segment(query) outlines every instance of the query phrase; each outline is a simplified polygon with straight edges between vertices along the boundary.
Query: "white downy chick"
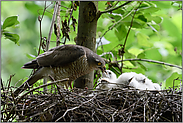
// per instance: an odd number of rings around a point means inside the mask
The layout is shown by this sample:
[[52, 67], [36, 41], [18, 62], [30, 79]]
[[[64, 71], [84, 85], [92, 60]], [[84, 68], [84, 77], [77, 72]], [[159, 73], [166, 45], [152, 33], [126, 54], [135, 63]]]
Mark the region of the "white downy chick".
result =
[[106, 70], [107, 74], [105, 73], [102, 74], [102, 78], [98, 80], [100, 81], [99, 82], [96, 88], [97, 89], [111, 89], [117, 87], [117, 85], [115, 84], [106, 84], [109, 83], [116, 83], [117, 78], [115, 73], [110, 70]]
[[159, 84], [157, 83], [153, 83], [154, 85], [155, 90], [161, 90], [161, 88]]
[[106, 70], [107, 74], [105, 73], [106, 72], [102, 73], [102, 78], [110, 78], [108, 79], [112, 80], [116, 81], [117, 77], [115, 73], [110, 70]]
[[[120, 84], [128, 85], [130, 81], [130, 79], [135, 78], [136, 74], [135, 72], [125, 72], [127, 73], [122, 73], [118, 78], [116, 82]], [[123, 87], [122, 85], [121, 87]]]
[[[118, 77], [118, 78], [116, 82], [122, 84], [129, 85], [137, 89], [146, 90], [146, 89], [149, 90], [161, 90], [160, 86], [159, 85], [159, 84], [151, 82], [153, 81], [149, 79], [144, 75], [140, 73], [141, 74], [138, 74], [134, 72], [127, 72], [122, 74]], [[120, 87], [122, 87], [121, 85]]]

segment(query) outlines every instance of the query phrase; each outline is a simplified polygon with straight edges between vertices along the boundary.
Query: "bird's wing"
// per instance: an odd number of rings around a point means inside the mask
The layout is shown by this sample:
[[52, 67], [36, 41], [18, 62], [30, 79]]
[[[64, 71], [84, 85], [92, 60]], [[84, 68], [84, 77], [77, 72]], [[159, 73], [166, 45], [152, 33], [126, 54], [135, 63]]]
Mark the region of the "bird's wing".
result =
[[[24, 68], [35, 68], [42, 67], [42, 66], [46, 67], [53, 66], [51, 67], [58, 66], [62, 66], [70, 63], [75, 61], [76, 60], [80, 57], [86, 54], [85, 53], [83, 46], [82, 48], [82, 46], [74, 45], [60, 45], [62, 46], [58, 46], [51, 49], [44, 53], [39, 55], [36, 59], [30, 62], [26, 63], [23, 67]], [[32, 66], [30, 67], [26, 67], [27, 66]]]

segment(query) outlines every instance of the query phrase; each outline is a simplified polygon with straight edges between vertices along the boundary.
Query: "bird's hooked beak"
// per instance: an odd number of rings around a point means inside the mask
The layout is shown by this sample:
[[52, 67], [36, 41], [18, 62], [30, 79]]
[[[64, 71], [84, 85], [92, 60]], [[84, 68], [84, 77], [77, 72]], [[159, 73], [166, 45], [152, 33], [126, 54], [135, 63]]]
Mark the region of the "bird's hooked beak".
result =
[[99, 70], [100, 68], [103, 74], [105, 72], [107, 75], [105, 64], [103, 67], [99, 67]]

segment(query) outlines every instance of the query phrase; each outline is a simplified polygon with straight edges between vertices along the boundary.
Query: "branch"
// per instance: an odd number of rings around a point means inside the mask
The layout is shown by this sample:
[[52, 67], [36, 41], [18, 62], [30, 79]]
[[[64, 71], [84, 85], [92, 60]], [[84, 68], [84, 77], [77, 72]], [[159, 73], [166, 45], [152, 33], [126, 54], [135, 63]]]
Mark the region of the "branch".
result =
[[[50, 30], [49, 32], [47, 41], [46, 46], [46, 51], [48, 51], [51, 37], [53, 29], [53, 27], [56, 17], [57, 11], [59, 6], [58, 2], [58, 0], [55, 4], [53, 17], [52, 18]], [[47, 79], [45, 79], [47, 78], [43, 79], [43, 83], [46, 84], [47, 83]], [[42, 89], [45, 91], [46, 93], [47, 88], [46, 87]]]
[[53, 26], [55, 21], [58, 8], [59, 4], [58, 6], [58, 2], [56, 2], [54, 9], [54, 13], [52, 18], [50, 30], [48, 36], [46, 47], [46, 51], [48, 51], [49, 47], [49, 45], [52, 33], [53, 29]]
[[107, 13], [113, 11], [122, 7], [132, 2], [133, 1], [129, 1], [115, 8], [111, 8], [107, 10], [99, 12], [101, 13], [99, 14]]
[[[104, 32], [104, 33], [100, 38], [98, 44], [97, 42], [97, 46], [96, 50], [98, 47], [99, 43], [101, 43], [102, 36], [103, 38], [105, 34], [106, 36], [106, 33], [113, 29], [113, 27], [114, 27], [124, 19], [130, 15], [134, 10], [134, 7], [126, 16], [122, 18], [111, 26], [108, 30]], [[102, 46], [102, 45], [101, 44], [101, 46]]]
[[44, 84], [35, 88], [32, 89], [22, 95], [18, 100], [19, 101], [16, 101], [15, 105], [16, 104], [25, 96], [31, 92], [32, 92], [38, 89], [51, 85], [56, 84], [62, 82], [70, 80], [68, 79], [70, 78], [66, 78], [64, 79], [55, 81], [50, 83]]
[[175, 67], [181, 69], [183, 68], [181, 67], [180, 66], [167, 63], [159, 61], [152, 60], [146, 59], [140, 59], [136, 58], [138, 59], [126, 59], [122, 61], [142, 61], [155, 63], [160, 64], [166, 65], [171, 67]]
[[61, 119], [64, 117], [66, 117], [64, 116], [68, 113], [66, 112], [72, 111], [76, 109], [81, 107], [82, 105], [91, 101], [97, 96], [95, 95], [94, 97], [89, 100], [82, 103], [78, 106], [74, 107], [70, 109], [67, 109], [65, 113], [64, 112], [63, 116], [58, 118], [55, 122], [59, 122], [57, 121]]
[[60, 11], [61, 1], [58, 1], [58, 5], [57, 16], [57, 29], [56, 27], [57, 31], [57, 35], [56, 46], [59, 46], [60, 44]]
[[144, 59], [137, 58], [135, 59], [127, 59], [123, 60], [115, 61], [110, 62], [109, 60], [105, 59], [104, 60], [108, 63], [117, 63], [115, 62], [119, 63], [117, 62], [128, 61], [142, 61], [154, 63], [161, 64], [172, 67], [175, 67], [181, 69], [183, 68], [180, 66], [167, 63], [159, 61], [154, 60]]
[[[131, 21], [130, 28], [129, 28], [126, 36], [125, 39], [122, 49], [122, 60], [123, 61], [123, 58], [125, 57], [123, 57], [125, 52], [125, 50], [124, 52], [127, 40], [129, 34], [133, 24], [133, 20], [137, 10], [140, 6], [142, 4], [142, 0], [137, 8], [136, 8]], [[122, 73], [123, 63], [124, 62], [121, 62], [121, 63], [121, 68], [120, 69]]]
[[[38, 16], [38, 20], [40, 24], [40, 43], [38, 51], [38, 56], [40, 54], [40, 50], [42, 45], [42, 41], [43, 37], [42, 36], [41, 23], [42, 21], [46, 10], [51, 4], [47, 6], [46, 5], [46, 0], [45, 2], [45, 6], [44, 7], [42, 16]], [[39, 10], [38, 9], [38, 11], [39, 11]]]

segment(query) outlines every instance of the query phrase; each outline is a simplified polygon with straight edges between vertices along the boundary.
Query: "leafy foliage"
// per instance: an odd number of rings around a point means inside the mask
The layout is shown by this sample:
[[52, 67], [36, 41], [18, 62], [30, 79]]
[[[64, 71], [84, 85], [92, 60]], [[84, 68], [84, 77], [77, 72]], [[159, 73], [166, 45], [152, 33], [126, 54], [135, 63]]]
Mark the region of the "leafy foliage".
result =
[[15, 29], [15, 25], [16, 27], [19, 23], [18, 19], [17, 21], [18, 17], [19, 16], [9, 16], [11, 17], [7, 17], [4, 22], [2, 26], [1, 31], [2, 35], [4, 35], [6, 39], [8, 39], [14, 42], [16, 43], [14, 44], [18, 44], [19, 39], [19, 35], [18, 34], [14, 34], [5, 30], [6, 28], [10, 27], [14, 27]]
[[[97, 30], [97, 38], [103, 42], [104, 39], [110, 43], [98, 47], [97, 52], [99, 55], [105, 52], [113, 52], [114, 58], [110, 55], [104, 55], [103, 58], [110, 59], [113, 61], [120, 61], [122, 58], [123, 46], [126, 39], [126, 44], [124, 48], [124, 52], [123, 60], [128, 59], [133, 59], [138, 58], [155, 60], [176, 65], [181, 66], [182, 40], [182, 9], [181, 11], [182, 2], [178, 1], [142, 1], [133, 1], [133, 2], [111, 12], [108, 12], [101, 15], [98, 21]], [[1, 29], [5, 38], [12, 40], [15, 43], [19, 43], [20, 47], [16, 47], [9, 42], [2, 40], [2, 73], [3, 80], [7, 80], [10, 74], [16, 73], [16, 75], [13, 79], [15, 83], [22, 78], [29, 75], [29, 70], [20, 70], [21, 66], [30, 59], [34, 59], [37, 54], [40, 37], [39, 28], [39, 24], [37, 20], [37, 17], [43, 14], [45, 3], [36, 1], [24, 1], [14, 2], [2, 1], [2, 18], [8, 17], [4, 22]], [[163, 83], [163, 88], [166, 87], [172, 86], [172, 81], [178, 77], [181, 79], [181, 69], [170, 67], [165, 65], [139, 61], [123, 61], [123, 72], [131, 71], [144, 74], [157, 83]], [[73, 44], [76, 36], [77, 38], [77, 25], [79, 10], [76, 4], [69, 1], [61, 1], [61, 6], [60, 15], [63, 22], [69, 19], [72, 5], [75, 5], [72, 15], [74, 19], [70, 19], [69, 25], [70, 29], [69, 35], [70, 41], [66, 40], [68, 44]], [[47, 37], [49, 31], [52, 14], [54, 10], [54, 2], [46, 2], [47, 7], [42, 22], [42, 31], [43, 37]], [[98, 7], [99, 11], [104, 11], [121, 5], [127, 1], [98, 1]], [[15, 33], [5, 32], [5, 29], [14, 28], [19, 24], [16, 16], [9, 17], [10, 14], [13, 15], [18, 15], [21, 26], [18, 31], [12, 29], [11, 32], [18, 32], [19, 36]], [[121, 71], [117, 67], [106, 65], [110, 69], [114, 71], [119, 76]], [[51, 36], [51, 42], [50, 47], [54, 47], [56, 38], [54, 32]], [[128, 32], [131, 25], [133, 25], [129, 33]], [[117, 65], [122, 66], [121, 61]], [[14, 11], [10, 11], [12, 7]], [[60, 42], [64, 42], [63, 38]], [[12, 66], [16, 62], [16, 66]], [[72, 25], [74, 21], [74, 27]]]

